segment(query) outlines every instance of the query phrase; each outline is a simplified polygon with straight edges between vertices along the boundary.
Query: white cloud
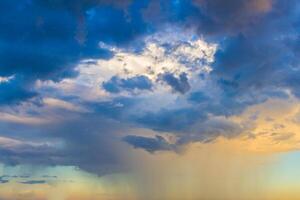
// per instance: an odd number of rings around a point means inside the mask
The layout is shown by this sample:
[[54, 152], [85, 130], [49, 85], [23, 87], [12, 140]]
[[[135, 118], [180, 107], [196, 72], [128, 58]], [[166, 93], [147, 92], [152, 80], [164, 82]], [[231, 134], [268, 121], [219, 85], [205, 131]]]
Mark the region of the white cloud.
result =
[[43, 118], [37, 117], [28, 116], [24, 115], [21, 115], [17, 113], [12, 113], [0, 112], [0, 121], [10, 122], [24, 124], [42, 124], [47, 123], [50, 121], [48, 120]]
[[44, 98], [43, 101], [45, 105], [50, 107], [53, 108], [58, 108], [67, 110], [71, 111], [80, 112], [88, 112], [88, 110], [84, 108], [79, 105], [76, 105], [70, 102], [65, 101], [60, 99], [52, 98]]
[[[170, 28], [155, 34], [147, 37], [144, 41], [145, 45], [141, 51], [135, 52], [130, 49], [123, 49], [111, 46], [100, 43], [99, 46], [107, 48], [113, 52], [115, 56], [111, 59], [107, 60], [84, 60], [77, 68], [79, 75], [76, 79], [66, 79], [60, 83], [46, 82], [40, 82], [36, 87], [49, 87], [64, 91], [64, 93], [76, 96], [86, 100], [103, 100], [112, 96], [101, 88], [102, 83], [109, 80], [112, 76], [118, 76], [121, 78], [127, 78], [140, 75], [146, 76], [155, 84], [149, 95], [149, 91], [144, 91], [133, 95], [152, 97], [164, 95], [174, 99], [174, 95], [168, 86], [162, 84], [157, 81], [159, 74], [169, 72], [178, 75], [182, 73], [186, 73], [193, 90], [193, 85], [201, 86], [201, 81], [199, 78], [199, 73], [209, 73], [211, 69], [210, 65], [213, 61], [217, 45], [206, 42], [192, 31], [180, 30], [175, 31]], [[131, 95], [125, 92], [121, 95]]]
[[15, 76], [13, 74], [12, 76], [4, 77], [5, 76], [0, 76], [0, 84], [3, 83], [8, 82], [13, 79], [14, 79]]
[[48, 146], [53, 145], [50, 142], [46, 143], [42, 142], [38, 142], [26, 141], [15, 139], [7, 137], [0, 137], [0, 146], [1, 148], [10, 149], [14, 149], [23, 147], [27, 146], [28, 147], [37, 147]]

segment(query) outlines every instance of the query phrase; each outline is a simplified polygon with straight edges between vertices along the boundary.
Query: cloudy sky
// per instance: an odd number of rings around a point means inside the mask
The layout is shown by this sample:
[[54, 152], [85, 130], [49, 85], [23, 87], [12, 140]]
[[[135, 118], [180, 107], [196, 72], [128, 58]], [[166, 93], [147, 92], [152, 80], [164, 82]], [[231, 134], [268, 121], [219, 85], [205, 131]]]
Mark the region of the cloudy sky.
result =
[[66, 0], [0, 0], [0, 199], [7, 200], [91, 200], [197, 200], [201, 199], [222, 200], [298, 200], [300, 195], [300, 59], [300, 2], [295, 0]]

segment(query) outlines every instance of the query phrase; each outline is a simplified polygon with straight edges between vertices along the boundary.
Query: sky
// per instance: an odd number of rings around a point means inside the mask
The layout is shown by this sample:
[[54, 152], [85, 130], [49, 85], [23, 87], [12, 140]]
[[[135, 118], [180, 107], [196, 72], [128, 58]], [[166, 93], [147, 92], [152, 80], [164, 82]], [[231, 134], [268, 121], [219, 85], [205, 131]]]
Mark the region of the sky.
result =
[[183, 200], [298, 200], [300, 196], [300, 48], [300, 2], [296, 0], [65, 0], [0, 0], [0, 200]]

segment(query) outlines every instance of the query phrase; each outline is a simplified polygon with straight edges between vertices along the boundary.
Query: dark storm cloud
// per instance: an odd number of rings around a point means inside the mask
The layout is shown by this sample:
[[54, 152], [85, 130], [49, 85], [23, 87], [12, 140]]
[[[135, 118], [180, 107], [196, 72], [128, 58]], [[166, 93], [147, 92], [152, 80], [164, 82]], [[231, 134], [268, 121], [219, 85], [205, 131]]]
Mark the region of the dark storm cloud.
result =
[[[0, 10], [1, 14], [0, 23], [0, 76], [8, 77], [14, 75], [18, 78], [21, 77], [25, 85], [29, 85], [33, 83], [37, 80], [48, 80], [59, 81], [67, 77], [74, 77], [78, 73], [73, 69], [81, 59], [90, 58], [98, 58], [107, 59], [113, 56], [111, 52], [105, 49], [101, 49], [98, 44], [100, 41], [110, 43], [117, 45], [124, 45], [137, 36], [147, 31], [146, 25], [143, 22], [139, 12], [140, 8], [144, 6], [142, 3], [132, 3], [124, 1], [102, 1], [98, 0], [82, 1], [54, 0], [56, 1], [25, 1], [5, 0], [0, 2]], [[22, 95], [16, 94], [2, 94], [8, 97], [1, 102], [11, 104], [9, 103], [22, 101], [27, 99], [31, 96], [31, 89], [14, 83], [14, 88], [15, 92], [21, 91]], [[6, 93], [2, 89], [1, 93]]]
[[196, 27], [199, 33], [218, 41], [220, 45], [215, 57], [212, 74], [221, 87], [233, 100], [238, 96], [249, 90], [255, 90], [259, 91], [272, 86], [279, 89], [286, 88], [291, 88], [296, 96], [297, 90], [295, 85], [299, 85], [296, 77], [299, 70], [298, 58], [299, 54], [299, 3], [296, 1], [258, 0], [231, 0], [227, 1], [221, 0], [194, 0], [193, 3], [199, 10], [198, 15], [191, 14], [190, 25]]
[[190, 130], [189, 134], [180, 133], [179, 136], [180, 136], [178, 142], [177, 140], [177, 145], [185, 144], [197, 141], [203, 142], [207, 143], [208, 142], [214, 141], [217, 137], [222, 136], [226, 138], [233, 138], [237, 136], [242, 133], [245, 129], [242, 125], [233, 122], [225, 118], [211, 118], [204, 120], [193, 125], [190, 129]]
[[26, 164], [34, 164], [46, 165], [44, 164], [52, 165], [56, 165], [52, 158], [53, 157], [57, 156], [57, 157], [62, 155], [54, 148], [50, 146], [45, 144], [43, 145], [34, 146], [27, 144], [24, 144], [17, 146], [14, 148], [8, 148], [4, 146], [3, 148], [1, 145], [0, 152], [1, 152], [0, 161], [5, 164], [15, 166], [13, 165]]
[[[235, 78], [239, 83], [238, 90], [244, 86], [256, 87], [267, 84], [266, 76], [272, 73], [279, 85], [291, 87], [297, 95], [297, 76], [282, 69], [282, 65], [295, 64], [299, 53], [297, 21], [297, 13], [298, 5], [297, 1], [282, 2], [274, 0], [215, 0], [149, 1], [112, 1], [102, 0], [72, 1], [66, 0], [44, 1], [1, 1], [1, 16], [0, 24], [1, 28], [0, 75], [5, 76], [17, 75], [17, 77], [23, 77], [26, 86], [38, 79], [58, 81], [66, 77], [74, 77], [77, 73], [73, 67], [83, 58], [109, 58], [114, 55], [107, 50], [99, 48], [97, 43], [101, 41], [118, 45], [124, 45], [131, 41], [137, 36], [148, 32], [154, 19], [160, 16], [161, 20], [154, 23], [158, 28], [160, 24], [171, 23], [197, 27], [199, 35], [211, 36], [216, 34], [218, 42], [225, 37], [217, 54], [214, 73], [219, 77], [231, 81]], [[183, 74], [176, 78], [171, 74], [165, 74], [162, 79], [176, 91], [186, 93], [190, 88], [187, 78]], [[16, 102], [29, 99], [33, 94], [29, 87], [15, 86], [15, 90], [22, 91], [23, 95], [8, 95], [7, 103]], [[282, 72], [293, 77], [283, 79]], [[250, 79], [255, 75], [257, 82]], [[154, 5], [158, 9], [151, 9]], [[143, 21], [148, 16], [149, 20]]]
[[135, 89], [142, 90], [149, 90], [152, 88], [152, 84], [151, 80], [147, 77], [142, 75], [138, 76], [136, 76], [125, 79], [117, 77], [119, 76], [114, 76], [108, 81], [103, 83], [102, 85], [105, 90], [112, 93], [118, 93], [124, 91], [134, 91]]
[[188, 98], [189, 101], [198, 103], [205, 102], [210, 99], [209, 98], [209, 97], [206, 96], [203, 92], [199, 91], [191, 93], [189, 97]]
[[159, 78], [159, 79], [167, 84], [172, 88], [174, 92], [178, 92], [182, 94], [184, 94], [189, 91], [190, 87], [190, 85], [188, 81], [188, 78], [186, 73], [181, 73], [177, 78], [174, 74], [170, 73], [166, 72], [168, 73], [161, 74]]
[[222, 111], [223, 107], [217, 104], [209, 105], [206, 103], [199, 106], [195, 106], [192, 108], [185, 108], [174, 110], [162, 110], [159, 112], [145, 113], [139, 116], [136, 116], [130, 120], [140, 125], [138, 126], [146, 127], [159, 132], [169, 132], [176, 135], [178, 140], [173, 144], [171, 144], [162, 137], [149, 138], [149, 137], [130, 135], [126, 137], [122, 140], [136, 148], [143, 149], [151, 153], [158, 151], [176, 151], [180, 145], [184, 145], [193, 142], [213, 142], [217, 137], [222, 136], [226, 138], [232, 138], [237, 136], [247, 129], [247, 127], [231, 121], [225, 117], [210, 117], [209, 115], [213, 114], [217, 116], [231, 115], [234, 112], [240, 112], [238, 111], [230, 111], [231, 114], [226, 113], [227, 111]]
[[[236, 101], [236, 98], [248, 90], [257, 90], [257, 94], [262, 90], [271, 86], [277, 87], [278, 91], [285, 88], [290, 88], [297, 97], [299, 94], [298, 88], [299, 59], [299, 1], [257, 0], [197, 0], [183, 1], [162, 1], [149, 4], [156, 7], [156, 15], [151, 15], [147, 9], [145, 15], [154, 20], [164, 14], [167, 15], [156, 22], [159, 23], [164, 20], [179, 26], [196, 28], [199, 34], [210, 40], [215, 41], [220, 44], [213, 65], [213, 75], [216, 81], [225, 92], [224, 94], [232, 99], [232, 101]], [[229, 87], [225, 86], [225, 82], [234, 84], [229, 90], [229, 94], [225, 94]], [[253, 104], [257, 102], [254, 98]]]
[[162, 137], [157, 135], [155, 138], [145, 137], [141, 136], [129, 135], [125, 137], [122, 140], [136, 148], [140, 148], [145, 150], [151, 153], [153, 153], [157, 151], [175, 150], [175, 145], [169, 143]]
[[[126, 131], [128, 127], [114, 120], [111, 120], [96, 113], [90, 113], [75, 117], [74, 115], [71, 119], [61, 120], [50, 124], [30, 125], [22, 125], [13, 122], [0, 125], [3, 132], [9, 132], [8, 135], [1, 134], [2, 137], [13, 138], [18, 141], [15, 145], [1, 145], [0, 150], [0, 162], [11, 166], [19, 165], [54, 166], [60, 165], [65, 166], [74, 166], [86, 171], [100, 175], [127, 170], [123, 160], [123, 155], [120, 154], [121, 150], [120, 142], [121, 138], [117, 137], [117, 133]], [[69, 115], [64, 111], [64, 117]]]
[[203, 116], [197, 109], [193, 108], [184, 108], [180, 109], [162, 109], [158, 112], [146, 112], [139, 116], [136, 116], [136, 117], [132, 119], [137, 123], [154, 130], [158, 131], [177, 132], [181, 132], [186, 131], [190, 128], [188, 127], [197, 121], [197, 120], [206, 118], [205, 114], [205, 112]]
[[272, 9], [273, 4], [277, 0], [228, 0], [192, 0], [192, 3], [199, 9], [196, 16], [192, 16], [192, 23], [197, 24], [200, 32], [207, 34], [219, 34], [223, 35], [230, 34], [236, 34], [236, 32], [247, 31], [262, 20]]
[[[221, 47], [217, 54], [214, 73], [226, 80], [234, 79], [239, 82], [238, 90], [244, 86], [257, 87], [266, 84], [269, 79], [265, 77], [271, 72], [280, 86], [292, 88], [297, 95], [297, 76], [282, 69], [282, 65], [296, 64], [299, 51], [298, 42], [299, 29], [297, 29], [297, 13], [298, 5], [297, 1], [282, 2], [275, 0], [215, 0], [149, 1], [112, 1], [102, 0], [72, 1], [66, 0], [44, 1], [1, 1], [1, 16], [0, 24], [1, 28], [0, 75], [5, 76], [16, 75], [27, 81], [25, 84], [32, 83], [37, 79], [58, 81], [66, 77], [74, 77], [77, 73], [73, 68], [79, 60], [86, 58], [109, 58], [114, 55], [107, 50], [99, 48], [97, 44], [101, 41], [118, 45], [123, 45], [131, 41], [137, 36], [148, 32], [153, 20], [158, 17], [162, 19], [154, 23], [157, 27], [161, 24], [178, 22], [180, 26], [193, 26], [197, 28], [200, 35], [210, 36], [217, 35], [218, 43], [222, 37], [226, 39], [221, 42]], [[178, 78], [171, 74], [165, 74], [163, 80], [177, 92], [186, 93], [190, 87], [186, 78], [183, 74]], [[14, 102], [25, 100], [33, 96], [29, 88], [18, 86], [17, 90], [22, 91], [24, 97], [9, 95], [8, 102]], [[283, 78], [282, 72], [291, 78]], [[250, 79], [255, 75], [257, 82]], [[148, 16], [151, 20], [142, 21]], [[31, 95], [26, 95], [28, 88]], [[158, 9], [150, 9], [153, 5]]]

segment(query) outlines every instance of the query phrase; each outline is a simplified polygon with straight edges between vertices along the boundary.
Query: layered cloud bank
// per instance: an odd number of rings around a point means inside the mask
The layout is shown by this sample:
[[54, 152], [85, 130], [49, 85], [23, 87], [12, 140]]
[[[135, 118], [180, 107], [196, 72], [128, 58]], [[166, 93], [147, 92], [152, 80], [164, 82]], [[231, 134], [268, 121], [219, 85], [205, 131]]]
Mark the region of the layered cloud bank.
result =
[[41, 165], [72, 165], [93, 173], [102, 174], [128, 170], [126, 151], [131, 147], [151, 152], [172, 151], [180, 154], [186, 145], [197, 142], [204, 143], [217, 143], [220, 138], [229, 139], [233, 143], [252, 151], [285, 151], [299, 148], [299, 61], [299, 1], [259, 0], [225, 0], [112, 1], [102, 0], [74, 1], [63, 0], [53, 1], [10, 1], [0, 1], [0, 107], [0, 161], [12, 165], [26, 164]]

